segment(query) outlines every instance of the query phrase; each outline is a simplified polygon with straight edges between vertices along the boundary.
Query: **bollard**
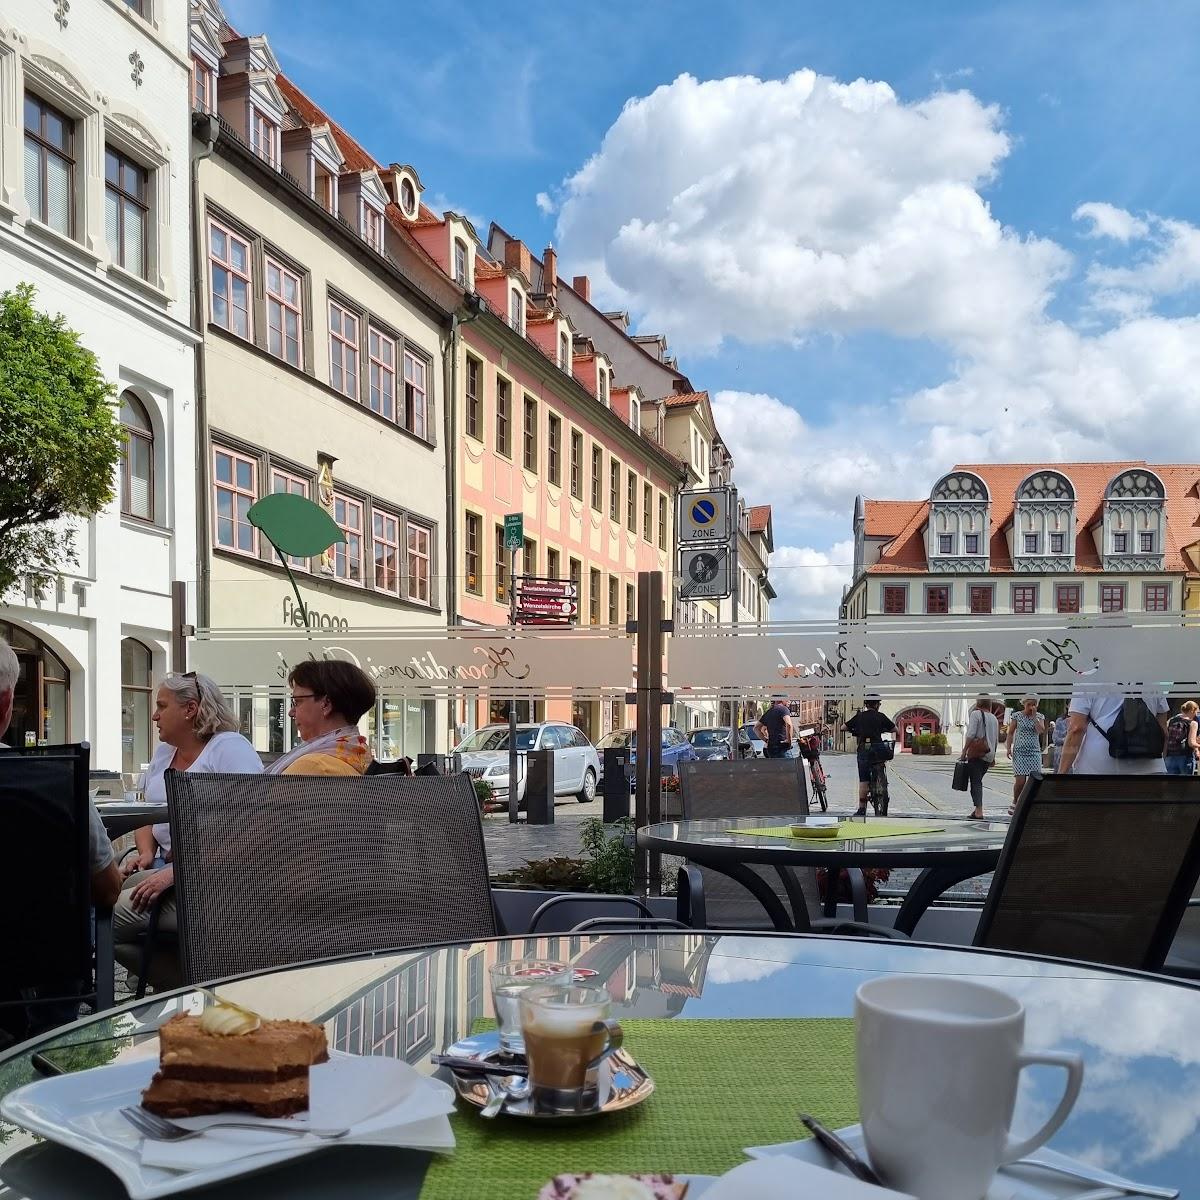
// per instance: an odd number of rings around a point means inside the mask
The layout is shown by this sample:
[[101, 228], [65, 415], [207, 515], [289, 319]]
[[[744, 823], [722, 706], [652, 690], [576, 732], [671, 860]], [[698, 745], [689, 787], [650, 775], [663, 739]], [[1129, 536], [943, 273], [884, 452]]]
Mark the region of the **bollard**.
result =
[[607, 824], [630, 815], [630, 806], [632, 769], [630, 764], [631, 752], [628, 747], [610, 747], [603, 750], [603, 777], [601, 785], [603, 804], [602, 820]]
[[539, 750], [529, 752], [526, 756], [526, 782], [524, 796], [527, 825], [552, 825], [555, 819], [554, 808], [555, 790], [554, 769], [554, 750]]

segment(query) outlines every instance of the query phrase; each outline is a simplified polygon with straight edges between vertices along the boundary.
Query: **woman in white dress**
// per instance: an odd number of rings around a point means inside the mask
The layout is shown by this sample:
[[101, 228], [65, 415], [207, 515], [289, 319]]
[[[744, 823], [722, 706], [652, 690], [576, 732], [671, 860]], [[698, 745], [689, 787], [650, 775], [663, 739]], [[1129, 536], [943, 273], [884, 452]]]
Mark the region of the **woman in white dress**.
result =
[[[262, 762], [250, 742], [237, 731], [237, 721], [216, 683], [209, 677], [190, 672], [165, 676], [158, 689], [153, 717], [160, 743], [148, 768], [144, 795], [148, 802], [166, 804], [165, 773], [167, 769], [192, 771], [261, 774]], [[140, 961], [140, 939], [148, 924], [153, 903], [173, 886], [170, 827], [166, 821], [135, 830], [136, 853], [127, 857], [121, 868], [127, 877], [113, 913], [114, 953], [127, 970], [136, 971]], [[178, 962], [161, 953], [156, 955], [152, 980], [156, 987], [179, 986]], [[163, 930], [177, 929], [173, 894], [163, 898], [158, 925]]]

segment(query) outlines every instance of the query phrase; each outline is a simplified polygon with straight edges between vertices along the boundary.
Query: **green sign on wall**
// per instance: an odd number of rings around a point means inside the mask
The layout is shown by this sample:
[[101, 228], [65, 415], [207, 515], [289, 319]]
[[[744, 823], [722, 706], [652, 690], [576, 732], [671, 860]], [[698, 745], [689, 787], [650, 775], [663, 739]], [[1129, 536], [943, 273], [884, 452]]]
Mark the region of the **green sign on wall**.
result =
[[523, 545], [523, 513], [506, 514], [504, 520], [505, 548], [510, 551], [516, 551], [521, 549]]

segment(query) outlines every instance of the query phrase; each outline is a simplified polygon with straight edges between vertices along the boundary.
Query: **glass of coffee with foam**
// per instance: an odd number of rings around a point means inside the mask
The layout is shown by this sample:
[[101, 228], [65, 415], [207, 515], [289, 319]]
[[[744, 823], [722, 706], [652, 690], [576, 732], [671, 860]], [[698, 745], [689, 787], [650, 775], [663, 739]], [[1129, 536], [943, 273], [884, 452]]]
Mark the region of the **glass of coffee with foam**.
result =
[[532, 1097], [537, 1108], [562, 1113], [595, 1111], [600, 1105], [599, 1068], [604, 1058], [621, 1047], [623, 1036], [620, 1025], [611, 1018], [611, 1001], [606, 989], [594, 986], [551, 986], [530, 987], [520, 997], [521, 1022]]

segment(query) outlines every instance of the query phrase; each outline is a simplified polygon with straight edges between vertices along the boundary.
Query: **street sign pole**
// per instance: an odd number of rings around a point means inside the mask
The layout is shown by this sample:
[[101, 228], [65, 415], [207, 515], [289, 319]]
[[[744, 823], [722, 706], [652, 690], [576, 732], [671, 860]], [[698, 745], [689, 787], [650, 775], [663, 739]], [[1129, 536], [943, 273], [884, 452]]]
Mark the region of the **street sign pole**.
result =
[[[516, 575], [517, 553], [523, 543], [523, 513], [506, 514], [504, 522], [505, 547], [509, 552], [509, 625], [516, 627]], [[516, 700], [510, 699], [508, 707], [508, 783], [509, 787], [508, 806], [510, 823], [518, 823], [519, 796]]]
[[[730, 504], [734, 519], [731, 553], [732, 563], [731, 567], [732, 593], [732, 626], [736, 637], [738, 623], [738, 604], [740, 593], [739, 553], [740, 525], [737, 487], [730, 487]], [[741, 706], [740, 698], [734, 698], [730, 700], [731, 757], [735, 757], [737, 750], [736, 733], [739, 727]]]

